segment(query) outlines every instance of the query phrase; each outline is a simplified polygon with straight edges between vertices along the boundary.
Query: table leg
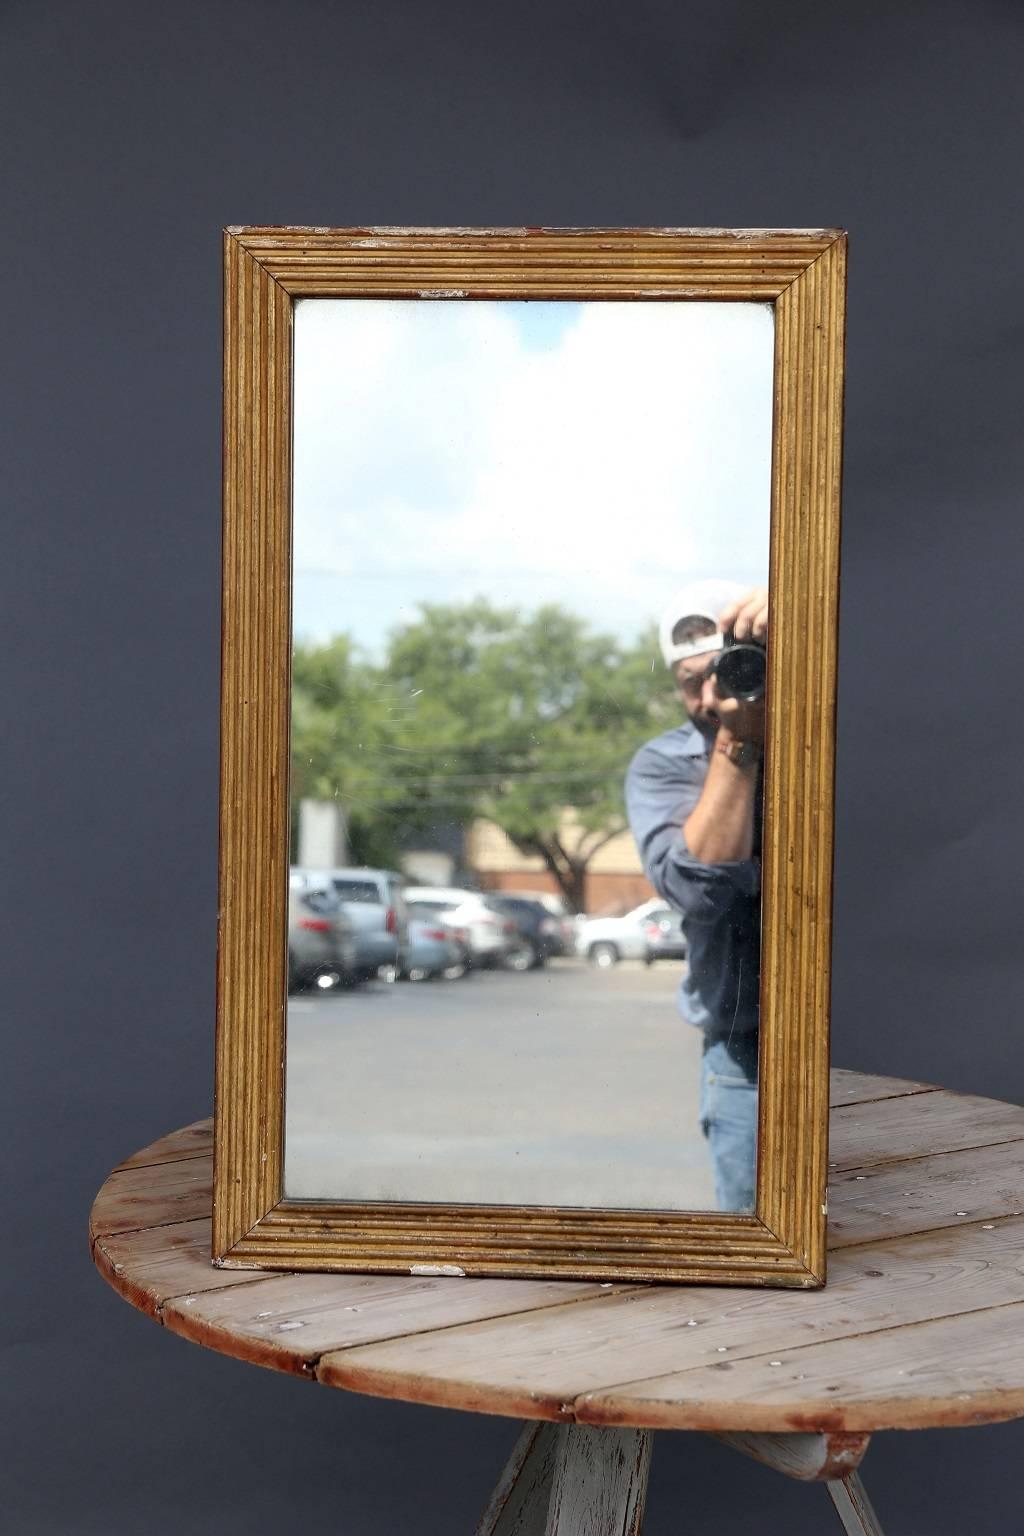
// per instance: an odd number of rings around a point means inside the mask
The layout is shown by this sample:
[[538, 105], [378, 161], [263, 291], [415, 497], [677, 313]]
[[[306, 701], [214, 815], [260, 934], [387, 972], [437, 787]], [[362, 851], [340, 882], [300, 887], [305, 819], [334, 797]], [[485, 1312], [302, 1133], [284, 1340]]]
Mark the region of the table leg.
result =
[[[476, 1536], [640, 1536], [653, 1437], [649, 1430], [529, 1423], [525, 1425], [476, 1531]], [[870, 1435], [785, 1433], [774, 1434], [722, 1433], [714, 1438], [790, 1477], [805, 1481], [824, 1481], [846, 1536], [884, 1536], [856, 1470], [869, 1444]]]
[[881, 1528], [858, 1474], [854, 1472], [840, 1480], [829, 1481], [826, 1486], [842, 1525], [846, 1536], [885, 1536]]
[[650, 1431], [577, 1425], [535, 1424], [524, 1427], [477, 1530], [476, 1536], [640, 1536], [649, 1470], [652, 1436]]
[[556, 1457], [558, 1426], [544, 1423], [526, 1422], [476, 1529], [475, 1536], [544, 1536]]
[[767, 1433], [739, 1432], [721, 1432], [713, 1435], [717, 1440], [789, 1477], [803, 1481], [831, 1481], [843, 1479], [857, 1470], [870, 1442], [869, 1434], [785, 1432]]
[[884, 1536], [857, 1471], [870, 1442], [870, 1435], [845, 1433], [778, 1433], [774, 1434], [722, 1433], [714, 1437], [733, 1448], [791, 1477], [806, 1481], [823, 1481], [847, 1536]]

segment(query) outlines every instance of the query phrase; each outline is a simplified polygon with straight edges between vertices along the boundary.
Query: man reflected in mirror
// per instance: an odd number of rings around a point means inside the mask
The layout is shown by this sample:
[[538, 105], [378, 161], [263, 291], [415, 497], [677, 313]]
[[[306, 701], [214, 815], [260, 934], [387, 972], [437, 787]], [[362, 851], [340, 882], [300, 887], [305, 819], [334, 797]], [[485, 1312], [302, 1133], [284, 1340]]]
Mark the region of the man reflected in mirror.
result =
[[626, 798], [630, 824], [646, 873], [656, 892], [680, 913], [687, 946], [687, 970], [680, 987], [679, 1006], [683, 1017], [703, 1033], [700, 1117], [711, 1155], [719, 1209], [752, 1211], [755, 1201], [758, 1030], [761, 929], [760, 921], [765, 659], [768, 628], [768, 588], [746, 588], [726, 580], [695, 581], [678, 594], [662, 616], [659, 633], [662, 658], [671, 672], [689, 718], [641, 747], [626, 772]]

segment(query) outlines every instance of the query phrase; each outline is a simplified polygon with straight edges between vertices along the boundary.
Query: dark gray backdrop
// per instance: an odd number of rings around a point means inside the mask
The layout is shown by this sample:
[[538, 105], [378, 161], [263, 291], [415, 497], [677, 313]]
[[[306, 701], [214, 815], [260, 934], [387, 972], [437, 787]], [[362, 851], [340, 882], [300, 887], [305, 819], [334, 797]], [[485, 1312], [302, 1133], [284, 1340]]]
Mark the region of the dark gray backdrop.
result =
[[[110, 1165], [134, 1148], [210, 1108], [213, 1032], [219, 571], [220, 227], [227, 222], [844, 225], [852, 231], [840, 710], [834, 1033], [836, 1062], [1024, 1100], [1019, 892], [1021, 720], [1016, 694], [1021, 618], [1021, 6], [1009, 3], [770, 6], [733, 0], [637, 0], [625, 7], [543, 0], [506, 6], [391, 0], [368, 3], [7, 3], [0, 19], [6, 396], [2, 414], [5, 968], [5, 1184], [3, 1501], [13, 1530], [35, 1533], [243, 1533], [295, 1530], [469, 1532], [514, 1429], [511, 1423], [328, 1393], [191, 1348], [133, 1314], [92, 1272], [84, 1239], [88, 1204]], [[1024, 1426], [880, 1437], [866, 1465], [876, 1502], [895, 1535], [1015, 1529], [1012, 1466], [1024, 1451]], [[798, 1535], [830, 1528], [824, 1497], [687, 1436], [660, 1437], [647, 1529], [743, 1531], [754, 1517]]]

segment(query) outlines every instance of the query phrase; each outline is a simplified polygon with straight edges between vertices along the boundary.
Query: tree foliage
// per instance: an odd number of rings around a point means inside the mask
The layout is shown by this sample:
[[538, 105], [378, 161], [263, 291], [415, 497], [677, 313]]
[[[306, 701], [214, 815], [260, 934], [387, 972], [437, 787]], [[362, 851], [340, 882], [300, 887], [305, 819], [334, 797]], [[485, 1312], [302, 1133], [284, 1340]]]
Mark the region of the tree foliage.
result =
[[[624, 771], [631, 755], [645, 739], [679, 720], [679, 705], [650, 633], [631, 646], [591, 629], [582, 619], [554, 604], [526, 613], [481, 599], [459, 604], [422, 604], [418, 618], [394, 632], [380, 664], [363, 659], [344, 636], [318, 647], [297, 647], [294, 663], [293, 714], [293, 805], [302, 796], [340, 800], [348, 817], [353, 855], [368, 862], [393, 862], [403, 839], [438, 822], [468, 822], [480, 816], [495, 822], [522, 852], [541, 857], [574, 907], [584, 904], [586, 866], [597, 850], [626, 826], [622, 793]], [[567, 807], [574, 812], [567, 832]]]

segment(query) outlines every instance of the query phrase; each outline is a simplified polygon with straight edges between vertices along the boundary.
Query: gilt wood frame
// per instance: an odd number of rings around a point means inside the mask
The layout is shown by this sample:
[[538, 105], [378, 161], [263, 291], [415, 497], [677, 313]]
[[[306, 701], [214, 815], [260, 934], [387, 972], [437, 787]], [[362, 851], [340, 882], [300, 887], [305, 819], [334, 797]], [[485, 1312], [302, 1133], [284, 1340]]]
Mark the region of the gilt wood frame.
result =
[[[224, 485], [220, 873], [213, 1255], [219, 1266], [709, 1282], [809, 1287], [824, 1284], [828, 1113], [828, 1028], [838, 556], [846, 240], [840, 230], [301, 229], [232, 227], [225, 231]], [[313, 296], [768, 301], [775, 313], [771, 559], [772, 619], [765, 782], [758, 1171], [755, 1215], [504, 1207], [300, 1202], [282, 1200], [291, 588], [291, 390], [293, 302]]]

